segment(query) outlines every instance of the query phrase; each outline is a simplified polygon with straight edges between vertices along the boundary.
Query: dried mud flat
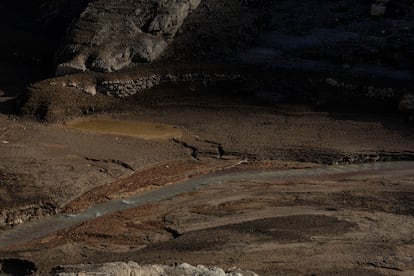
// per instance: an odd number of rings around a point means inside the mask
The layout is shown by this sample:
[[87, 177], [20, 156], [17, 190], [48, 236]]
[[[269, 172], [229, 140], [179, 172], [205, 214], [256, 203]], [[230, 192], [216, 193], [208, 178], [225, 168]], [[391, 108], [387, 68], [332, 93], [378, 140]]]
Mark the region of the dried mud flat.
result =
[[[411, 274], [414, 268], [413, 218], [414, 176], [413, 168], [409, 165], [403, 169], [368, 170], [360, 172], [339, 171], [333, 174], [282, 179], [230, 181], [211, 183], [193, 192], [100, 217], [34, 241], [2, 248], [0, 252], [4, 272], [26, 271], [19, 259], [35, 265], [38, 274], [50, 273], [53, 267], [66, 264], [97, 263], [116, 261], [135, 261], [141, 264], [152, 263], [168, 264], [181, 263], [202, 264], [227, 268], [235, 266], [265, 275], [296, 275], [311, 274], [368, 275]], [[288, 106], [281, 112], [271, 108], [247, 106], [239, 107], [203, 107], [168, 105], [160, 107], [143, 108], [133, 113], [95, 116], [99, 119], [133, 120], [173, 126], [179, 130], [177, 137], [148, 140], [120, 135], [85, 132], [68, 127], [71, 123], [44, 125], [20, 119], [16, 121], [2, 116], [2, 168], [4, 229], [18, 223], [62, 211], [76, 213], [88, 206], [165, 186], [214, 171], [234, 172], [255, 169], [291, 169], [327, 166], [331, 168], [343, 164], [412, 159], [413, 131], [392, 115], [374, 119], [370, 115], [315, 112], [305, 105]], [[219, 144], [225, 153], [217, 159]], [[39, 213], [29, 214], [24, 210], [33, 210], [35, 205]]]

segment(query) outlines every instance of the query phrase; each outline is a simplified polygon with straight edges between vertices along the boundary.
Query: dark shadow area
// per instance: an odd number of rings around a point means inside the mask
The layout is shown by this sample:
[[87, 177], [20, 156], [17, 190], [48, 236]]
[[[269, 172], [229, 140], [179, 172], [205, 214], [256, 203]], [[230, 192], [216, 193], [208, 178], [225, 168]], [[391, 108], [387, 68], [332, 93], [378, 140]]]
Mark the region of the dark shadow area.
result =
[[17, 112], [16, 103], [16, 99], [12, 98], [13, 99], [9, 99], [2, 101], [4, 100], [0, 98], [0, 113], [6, 114], [11, 115], [9, 114], [14, 114]]
[[247, 68], [241, 68], [241, 78], [236, 80], [219, 81], [206, 84], [202, 82], [192, 82], [173, 85], [162, 85], [133, 96], [127, 99], [130, 104], [158, 107], [172, 105], [181, 106], [209, 106], [213, 108], [225, 107], [242, 110], [245, 106], [255, 109], [259, 112], [274, 112], [291, 116], [306, 116], [318, 113], [324, 113], [336, 120], [363, 122], [377, 122], [390, 130], [404, 131], [411, 136], [413, 123], [408, 121], [408, 115], [399, 111], [398, 107], [399, 95], [399, 87], [392, 82], [388, 82], [384, 87], [394, 87], [397, 96], [373, 99], [368, 96], [361, 83], [374, 83], [369, 79], [360, 79], [354, 82], [349, 78], [350, 88], [336, 88], [325, 84], [326, 75], [317, 75], [310, 72], [295, 72], [265, 71], [257, 67], [251, 67], [255, 70]]
[[32, 262], [25, 260], [11, 258], [9, 259], [2, 259], [0, 262], [1, 269], [0, 272], [12, 275], [20, 276], [23, 275], [35, 275], [35, 274], [37, 270], [36, 265]]
[[60, 45], [66, 33], [66, 29], [75, 17], [76, 17], [89, 1], [82, 0], [70, 1], [66, 1], [58, 0], [54, 1], [40, 0], [5, 0], [0, 3], [0, 31], [5, 39], [0, 46], [0, 113], [7, 114], [12, 114], [16, 112], [18, 106], [11, 99], [20, 97], [26, 93], [26, 87], [31, 83], [53, 76], [55, 69], [55, 54]]

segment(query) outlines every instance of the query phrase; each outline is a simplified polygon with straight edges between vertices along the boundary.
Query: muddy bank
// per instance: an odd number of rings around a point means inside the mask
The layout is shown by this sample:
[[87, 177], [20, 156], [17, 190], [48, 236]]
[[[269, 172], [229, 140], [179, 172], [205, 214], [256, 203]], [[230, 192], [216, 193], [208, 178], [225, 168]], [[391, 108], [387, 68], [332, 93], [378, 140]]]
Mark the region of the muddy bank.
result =
[[[221, 182], [214, 181], [193, 192], [158, 202], [100, 217], [73, 228], [59, 232], [38, 241], [5, 249], [0, 253], [13, 258], [29, 260], [35, 263], [39, 272], [44, 273], [59, 264], [85, 263], [90, 262], [134, 261], [140, 264], [156, 263], [173, 264], [177, 262], [201, 263], [223, 267], [235, 266], [255, 271], [261, 275], [274, 275], [278, 273], [289, 273], [293, 275], [333, 273], [364, 273], [370, 275], [388, 275], [389, 270], [411, 273], [413, 269], [412, 263], [413, 245], [409, 240], [412, 235], [413, 221], [411, 204], [413, 191], [411, 181], [413, 174], [411, 165], [404, 168], [381, 168], [370, 170], [343, 171], [334, 167], [329, 169], [334, 173], [324, 174], [324, 167], [318, 169], [321, 173], [310, 178], [299, 174], [301, 170], [283, 170], [292, 176], [288, 178], [268, 178], [237, 180], [228, 179]], [[266, 176], [266, 170], [260, 173]]]
[[[413, 162], [389, 162], [383, 163], [340, 166], [323, 167], [289, 170], [285, 169], [279, 170], [233, 172], [220, 167], [218, 172], [211, 168], [213, 172], [203, 175], [168, 185], [163, 185], [156, 189], [150, 189], [144, 186], [142, 190], [134, 191], [130, 190], [128, 194], [119, 187], [114, 187], [118, 193], [122, 193], [114, 196], [110, 194], [101, 199], [106, 201], [96, 205], [92, 200], [86, 201], [84, 196], [79, 200], [84, 202], [84, 206], [80, 204], [78, 199], [64, 207], [72, 214], [66, 213], [63, 214], [42, 218], [34, 222], [22, 224], [0, 234], [0, 247], [5, 248], [32, 241], [41, 238], [58, 231], [79, 225], [94, 218], [112, 214], [148, 204], [156, 204], [161, 201], [195, 192], [212, 183], [239, 182], [245, 182], [247, 178], [252, 182], [281, 181], [287, 181], [297, 178], [305, 178], [309, 180], [317, 179], [322, 177], [356, 173], [381, 175], [386, 171], [397, 171], [403, 174], [410, 173], [413, 166]], [[404, 214], [410, 214], [413, 210], [404, 202], [401, 207], [397, 212]], [[260, 224], [261, 229], [266, 222], [255, 222]], [[229, 168], [233, 168], [241, 164], [234, 164]], [[406, 193], [406, 197], [410, 198], [411, 194]], [[349, 199], [353, 199], [353, 195], [349, 195]], [[358, 199], [354, 199], [358, 207]], [[311, 201], [313, 200], [310, 196], [307, 200]], [[197, 213], [203, 214], [203, 209]], [[311, 222], [317, 224], [318, 219], [313, 219], [317, 222]], [[239, 225], [240, 229], [246, 226]], [[216, 211], [221, 212], [219, 207]], [[324, 201], [319, 204], [326, 204]], [[333, 196], [333, 200], [338, 199]], [[113, 199], [109, 200], [110, 195]], [[127, 181], [131, 181], [130, 177]], [[86, 209], [78, 209], [82, 207]]]
[[[120, 194], [127, 194], [146, 187], [155, 187], [216, 168], [225, 167], [243, 161], [254, 164], [271, 160], [336, 164], [358, 163], [413, 159], [412, 131], [394, 117], [385, 117], [379, 122], [377, 116], [355, 114], [351, 116], [339, 113], [330, 114], [313, 111], [306, 106], [290, 106], [282, 112], [271, 108], [235, 107], [205, 107], [162, 105], [158, 108], [152, 107], [138, 110], [134, 113], [128, 113], [109, 116], [101, 115], [96, 118], [107, 121], [127, 119], [128, 126], [134, 125], [138, 129], [128, 129], [128, 135], [136, 133], [143, 122], [152, 122], [154, 126], [167, 126], [167, 139], [141, 139], [150, 137], [137, 137], [125, 136], [117, 131], [103, 134], [92, 129], [85, 131], [73, 129], [71, 121], [65, 124], [34, 124], [30, 121], [18, 121], [2, 120], [1, 140], [7, 142], [0, 145], [2, 159], [1, 168], [4, 186], [2, 201], [4, 217], [3, 226], [11, 226], [17, 223], [53, 213], [66, 204], [80, 199], [87, 206], [94, 202], [101, 202]], [[26, 208], [29, 202], [39, 209], [35, 213], [32, 208]], [[130, 176], [123, 181], [115, 182], [121, 177]], [[78, 119], [73, 122], [83, 122]]]

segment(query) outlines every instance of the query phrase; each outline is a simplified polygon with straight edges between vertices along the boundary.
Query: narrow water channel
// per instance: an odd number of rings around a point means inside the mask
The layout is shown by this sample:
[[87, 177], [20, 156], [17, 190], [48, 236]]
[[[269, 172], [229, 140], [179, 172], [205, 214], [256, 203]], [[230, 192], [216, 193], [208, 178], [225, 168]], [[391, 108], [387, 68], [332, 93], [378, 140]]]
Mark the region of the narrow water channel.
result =
[[281, 180], [296, 178], [308, 178], [348, 173], [363, 173], [369, 177], [373, 175], [377, 176], [383, 173], [392, 171], [396, 173], [404, 173], [414, 174], [414, 162], [406, 161], [400, 162], [390, 162], [363, 164], [328, 166], [314, 168], [281, 170], [254, 170], [238, 172], [219, 171], [206, 175], [193, 178], [183, 182], [171, 185], [158, 189], [138, 194], [130, 197], [101, 204], [92, 207], [78, 214], [60, 214], [43, 218], [36, 221], [28, 222], [17, 226], [4, 232], [0, 233], [0, 248], [26, 242], [40, 238], [57, 231], [80, 224], [91, 219], [108, 214], [140, 206], [149, 203], [153, 203], [172, 198], [180, 194], [190, 192], [201, 188], [206, 185], [212, 184], [223, 185], [228, 181], [262, 181]]

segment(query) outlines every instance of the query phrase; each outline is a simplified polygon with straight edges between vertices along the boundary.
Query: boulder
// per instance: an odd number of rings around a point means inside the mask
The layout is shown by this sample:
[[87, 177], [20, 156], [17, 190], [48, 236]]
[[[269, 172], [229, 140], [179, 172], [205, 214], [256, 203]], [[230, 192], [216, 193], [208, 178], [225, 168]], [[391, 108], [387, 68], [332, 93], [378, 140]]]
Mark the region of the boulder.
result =
[[379, 17], [380, 16], [384, 16], [386, 11], [386, 6], [382, 3], [374, 3], [371, 5], [371, 9], [370, 12], [371, 16]]
[[401, 98], [399, 104], [399, 110], [403, 112], [408, 113], [414, 112], [414, 92], [406, 92]]
[[90, 3], [70, 30], [63, 48], [59, 51], [56, 75], [64, 75], [89, 70], [99, 72], [111, 72], [116, 71], [136, 63], [151, 63], [161, 56], [173, 40], [177, 32], [190, 12], [198, 7], [200, 0], [150, 0], [144, 1], [120, 0], [98, 0]]
[[165, 3], [161, 6], [158, 13], [154, 19], [150, 23], [148, 28], [148, 32], [154, 34], [160, 34], [166, 36], [173, 37], [181, 26], [186, 18], [190, 11], [196, 9], [202, 0], [188, 0], [190, 1], [182, 0], [173, 0]]
[[216, 267], [207, 267], [202, 265], [194, 266], [186, 263], [170, 266], [153, 264], [155, 265], [147, 265], [141, 266], [134, 262], [122, 263], [124, 262], [111, 262], [113, 263], [98, 264], [76, 265], [62, 266], [54, 269], [54, 276], [77, 276], [102, 275], [131, 276], [129, 275], [138, 276], [178, 276], [176, 275], [185, 276], [195, 275], [212, 276], [257, 276], [257, 274], [251, 271], [243, 270], [235, 268], [231, 268], [225, 271], [223, 269]]

